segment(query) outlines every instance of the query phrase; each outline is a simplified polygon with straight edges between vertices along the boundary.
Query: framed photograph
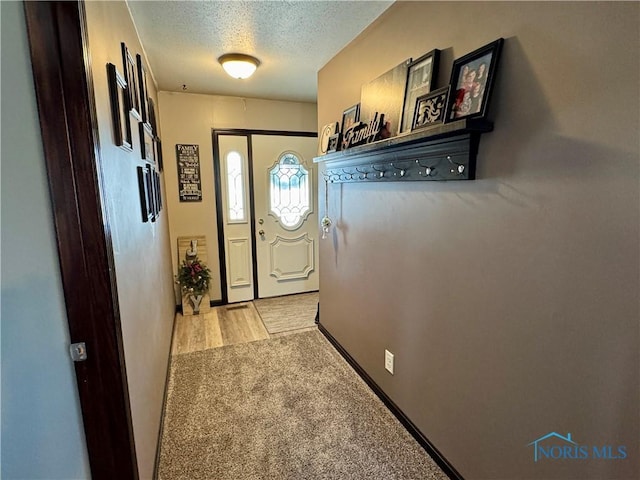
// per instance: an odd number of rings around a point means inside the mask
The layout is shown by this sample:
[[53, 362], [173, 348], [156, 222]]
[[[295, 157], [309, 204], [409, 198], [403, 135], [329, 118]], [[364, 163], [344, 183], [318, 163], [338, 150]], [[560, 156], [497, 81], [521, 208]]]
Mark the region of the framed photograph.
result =
[[157, 212], [158, 217], [163, 207], [162, 202], [161, 185], [160, 180], [160, 176], [157, 170], [153, 169], [154, 186], [155, 200], [155, 204]]
[[329, 137], [327, 148], [327, 152], [325, 153], [331, 153], [336, 152], [340, 150], [342, 135], [339, 131]]
[[158, 132], [157, 127], [155, 111], [155, 106], [152, 98], [148, 97], [147, 101], [148, 109], [148, 123], [151, 127], [152, 133], [154, 137], [158, 137]]
[[144, 123], [139, 123], [140, 146], [141, 152], [141, 158], [152, 164], [155, 164], [154, 149], [154, 139], [151, 130], [150, 126]]
[[126, 82], [117, 70], [115, 64], [107, 63], [107, 75], [109, 86], [109, 91], [111, 108], [114, 143], [125, 150], [132, 151], [132, 138], [130, 118], [128, 114], [129, 108], [127, 86]]
[[411, 63], [408, 68], [401, 125], [400, 129], [400, 133], [406, 132], [411, 130], [414, 117], [417, 98], [430, 92], [435, 84], [438, 73], [440, 50], [434, 49]]
[[415, 111], [412, 126], [412, 130], [426, 127], [438, 124], [443, 123], [445, 119], [448, 103], [449, 86], [441, 88], [419, 97], [416, 102]]
[[341, 127], [341, 133], [343, 134], [353, 125], [359, 122], [360, 116], [359, 117], [360, 107], [360, 103], [358, 103], [349, 108], [343, 112]]
[[145, 176], [146, 187], [147, 197], [147, 202], [149, 214], [149, 218], [151, 222], [155, 222], [158, 214], [155, 197], [154, 177], [153, 173], [155, 169], [151, 166], [147, 166]]
[[143, 60], [140, 54], [136, 55], [140, 101], [140, 109], [141, 118], [142, 122], [146, 123], [150, 125], [149, 113], [148, 94], [148, 90], [146, 68], [144, 64]]
[[155, 156], [156, 162], [158, 166], [159, 171], [162, 172], [163, 170], [163, 164], [162, 147], [160, 138], [156, 137], [154, 141], [155, 151]]
[[322, 155], [326, 154], [330, 137], [335, 134], [339, 130], [339, 126], [338, 122], [332, 122], [332, 123], [325, 125], [322, 129], [319, 135], [318, 155]]
[[124, 78], [127, 84], [130, 112], [137, 120], [141, 120], [140, 111], [140, 95], [137, 76], [136, 73], [136, 63], [124, 42], [122, 42], [121, 47], [123, 60]]
[[145, 165], [146, 166], [138, 166], [137, 171], [139, 191], [139, 195], [141, 208], [142, 222], [144, 223], [148, 222], [151, 218], [151, 206], [149, 203], [149, 185], [148, 178], [150, 177], [149, 173], [150, 167]]
[[450, 83], [451, 91], [449, 103], [448, 120], [456, 120], [464, 118], [486, 118], [502, 46], [504, 42], [503, 37], [480, 48], [454, 61]]

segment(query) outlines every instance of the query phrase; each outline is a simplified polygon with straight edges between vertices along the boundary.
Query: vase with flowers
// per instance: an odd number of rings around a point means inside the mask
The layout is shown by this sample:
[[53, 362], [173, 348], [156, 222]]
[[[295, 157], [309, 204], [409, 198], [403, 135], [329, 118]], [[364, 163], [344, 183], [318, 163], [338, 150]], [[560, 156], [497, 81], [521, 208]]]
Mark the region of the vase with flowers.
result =
[[181, 287], [183, 298], [186, 297], [191, 303], [193, 307], [193, 313], [197, 315], [200, 311], [200, 305], [204, 295], [208, 292], [211, 276], [211, 271], [206, 265], [198, 259], [197, 255], [191, 256], [187, 255], [187, 258], [183, 261], [176, 277], [176, 281]]

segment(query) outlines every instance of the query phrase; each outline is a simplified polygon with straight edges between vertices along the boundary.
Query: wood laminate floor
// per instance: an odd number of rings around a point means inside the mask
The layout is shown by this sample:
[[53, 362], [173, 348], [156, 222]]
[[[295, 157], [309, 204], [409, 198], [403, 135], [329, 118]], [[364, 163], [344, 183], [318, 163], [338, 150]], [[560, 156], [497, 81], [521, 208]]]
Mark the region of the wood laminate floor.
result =
[[175, 319], [172, 350], [172, 355], [194, 352], [224, 346], [251, 342], [316, 329], [316, 326], [292, 331], [273, 334], [268, 333], [252, 301], [216, 307], [208, 313], [200, 315], [190, 315], [184, 316], [178, 312]]

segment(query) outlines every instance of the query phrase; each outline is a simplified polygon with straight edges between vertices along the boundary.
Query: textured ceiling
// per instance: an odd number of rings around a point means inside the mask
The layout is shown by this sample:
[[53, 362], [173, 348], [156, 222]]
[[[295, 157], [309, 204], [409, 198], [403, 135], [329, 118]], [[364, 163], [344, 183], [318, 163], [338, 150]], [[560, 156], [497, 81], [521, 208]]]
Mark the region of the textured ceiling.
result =
[[[394, 2], [388, 1], [147, 1], [129, 0], [128, 5], [145, 49], [152, 72], [160, 90], [171, 91], [182, 91], [185, 84], [188, 92], [298, 101], [316, 102], [317, 72], [335, 55]], [[246, 53], [256, 57], [262, 62], [256, 73], [247, 80], [231, 79], [216, 60], [223, 53]]]

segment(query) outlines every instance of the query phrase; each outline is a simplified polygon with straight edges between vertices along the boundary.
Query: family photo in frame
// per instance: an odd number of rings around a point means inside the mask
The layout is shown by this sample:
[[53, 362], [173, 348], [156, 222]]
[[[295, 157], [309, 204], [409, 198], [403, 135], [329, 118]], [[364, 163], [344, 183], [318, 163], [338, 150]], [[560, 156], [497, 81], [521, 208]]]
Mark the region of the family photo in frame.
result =
[[454, 61], [450, 84], [452, 90], [450, 104], [449, 120], [456, 120], [464, 118], [486, 118], [489, 103], [494, 81], [496, 68], [504, 40], [501, 38], [480, 48]]

